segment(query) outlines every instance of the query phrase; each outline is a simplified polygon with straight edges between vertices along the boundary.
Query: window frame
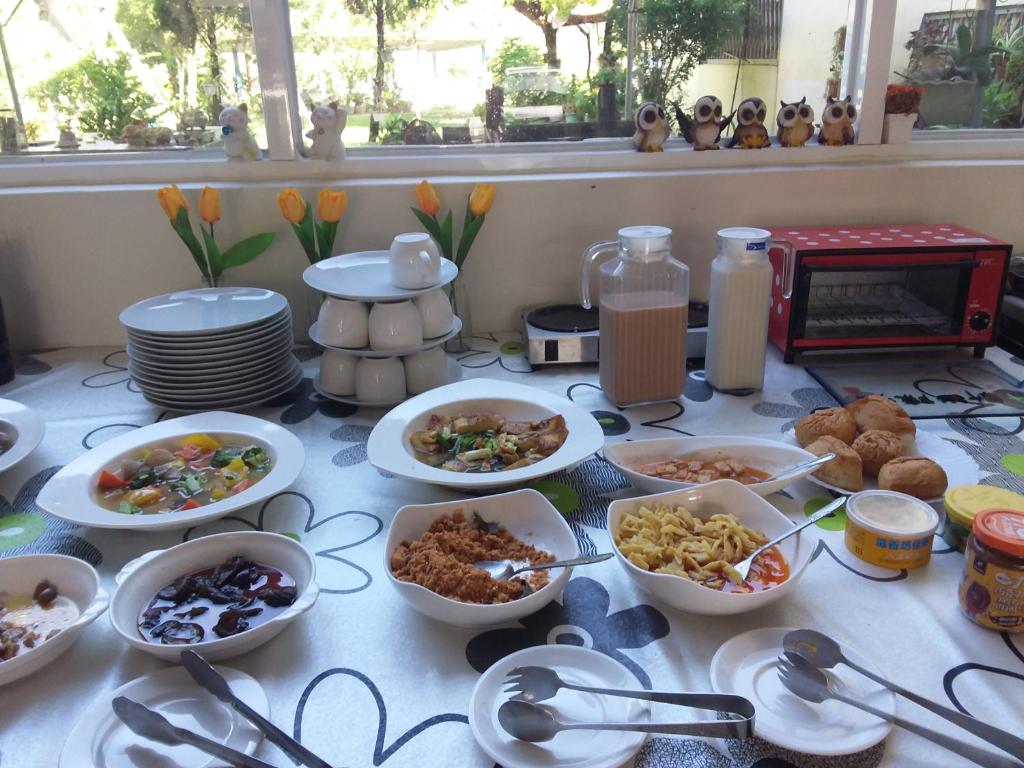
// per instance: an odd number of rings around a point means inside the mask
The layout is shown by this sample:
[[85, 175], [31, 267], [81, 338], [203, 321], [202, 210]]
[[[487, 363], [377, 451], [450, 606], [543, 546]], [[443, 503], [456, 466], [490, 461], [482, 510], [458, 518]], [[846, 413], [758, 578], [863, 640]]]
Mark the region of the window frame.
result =
[[912, 143], [905, 145], [880, 145], [885, 93], [895, 28], [896, 4], [895, 0], [850, 0], [841, 92], [851, 93], [858, 108], [857, 146], [837, 148], [808, 145], [795, 152], [778, 150], [763, 154], [759, 151], [693, 152], [682, 139], [670, 138], [664, 154], [650, 155], [635, 152], [629, 138], [608, 138], [579, 141], [495, 144], [350, 147], [341, 163], [325, 163], [304, 157], [303, 120], [297, 86], [288, 0], [248, 0], [253, 28], [255, 54], [267, 133], [267, 158], [260, 162], [227, 161], [219, 149], [120, 151], [99, 153], [0, 155], [0, 187], [95, 183], [99, 166], [103, 167], [103, 183], [142, 183], [159, 180], [248, 182], [306, 179], [368, 178], [457, 174], [606, 173], [695, 170], [730, 168], [772, 168], [828, 164], [851, 165], [899, 160], [1024, 159], [1024, 129], [964, 129], [916, 132]]

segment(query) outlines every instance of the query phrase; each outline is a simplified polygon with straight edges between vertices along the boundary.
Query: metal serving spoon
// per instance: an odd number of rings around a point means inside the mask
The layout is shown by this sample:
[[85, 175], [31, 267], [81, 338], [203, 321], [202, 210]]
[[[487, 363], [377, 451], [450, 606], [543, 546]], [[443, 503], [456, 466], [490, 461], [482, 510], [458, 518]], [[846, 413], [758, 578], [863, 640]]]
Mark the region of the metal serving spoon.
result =
[[565, 730], [597, 730], [634, 731], [650, 733], [664, 733], [722, 738], [747, 738], [752, 724], [746, 720], [733, 720], [681, 723], [590, 723], [570, 722], [559, 720], [554, 709], [548, 706], [517, 699], [513, 699], [503, 703], [498, 712], [498, 720], [504, 730], [517, 739], [529, 742], [542, 742], [550, 740], [559, 732]]
[[847, 497], [839, 497], [803, 521], [784, 532], [757, 549], [748, 557], [734, 566], [741, 578], [745, 580], [755, 559], [779, 543], [825, 517], [829, 516], [846, 502]]
[[857, 664], [845, 656], [840, 645], [830, 637], [816, 630], [802, 629], [788, 632], [783, 639], [783, 646], [786, 651], [796, 654], [815, 668], [832, 668], [839, 664], [844, 664], [873, 681], [955, 724], [1019, 759], [1024, 760], [1024, 740], [1007, 732], [960, 712], [933, 702], [886, 679]]
[[807, 469], [812, 469], [825, 464], [837, 457], [834, 452], [828, 452], [810, 460], [797, 464], [776, 472], [764, 480], [758, 482], [763, 483], [771, 482], [785, 476]]
[[828, 699], [834, 699], [855, 707], [931, 741], [986, 768], [1022, 768], [1024, 764], [958, 740], [890, 714], [834, 690], [823, 672], [794, 652], [785, 652], [786, 659], [780, 658], [777, 667], [780, 680], [787, 689], [800, 698], [813, 703], [821, 703]]
[[474, 566], [485, 571], [496, 580], [507, 580], [522, 572], [572, 566], [582, 565], [600, 562], [613, 557], [615, 553], [605, 553], [597, 555], [586, 556], [536, 565], [521, 560], [517, 561], [508, 559], [489, 561], [476, 561]]

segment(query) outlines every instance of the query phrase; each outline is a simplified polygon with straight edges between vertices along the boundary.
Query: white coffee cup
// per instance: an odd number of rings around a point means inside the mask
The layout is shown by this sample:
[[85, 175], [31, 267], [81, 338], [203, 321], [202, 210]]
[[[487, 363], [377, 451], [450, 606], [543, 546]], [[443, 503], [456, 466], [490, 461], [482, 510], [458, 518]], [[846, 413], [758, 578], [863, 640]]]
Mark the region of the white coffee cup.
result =
[[365, 402], [397, 402], [403, 400], [406, 396], [405, 373], [401, 358], [361, 358], [356, 367], [356, 399]]
[[321, 357], [319, 380], [321, 389], [330, 394], [345, 396], [353, 396], [356, 392], [356, 371], [358, 360], [356, 356], [334, 349], [326, 349]]
[[437, 284], [440, 280], [441, 256], [437, 245], [426, 232], [403, 233], [395, 237], [391, 244], [389, 259], [391, 283], [396, 287], [406, 289], [422, 289]]
[[368, 343], [368, 306], [362, 302], [331, 297], [327, 297], [322, 305], [318, 317], [318, 326], [320, 339], [325, 345], [349, 348], [359, 348], [366, 347]]
[[406, 388], [410, 394], [418, 394], [434, 388], [442, 386], [448, 383], [448, 360], [442, 348], [438, 346], [431, 349], [416, 353], [403, 358], [406, 380]]
[[392, 303], [375, 303], [369, 313], [368, 332], [370, 347], [375, 350], [385, 350], [406, 349], [422, 345], [424, 337], [421, 317], [411, 300]]
[[451, 330], [453, 322], [453, 313], [450, 301], [443, 290], [436, 290], [415, 297], [414, 302], [421, 316], [424, 338], [433, 338], [444, 335]]

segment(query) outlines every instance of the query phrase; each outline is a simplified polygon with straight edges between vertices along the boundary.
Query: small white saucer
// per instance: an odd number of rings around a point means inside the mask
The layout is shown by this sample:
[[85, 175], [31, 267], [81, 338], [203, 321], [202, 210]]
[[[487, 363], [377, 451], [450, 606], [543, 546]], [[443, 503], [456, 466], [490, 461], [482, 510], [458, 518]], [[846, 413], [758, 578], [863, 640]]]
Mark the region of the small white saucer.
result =
[[[807, 702], [788, 691], [778, 677], [775, 666], [778, 658], [783, 653], [782, 640], [791, 628], [763, 628], [746, 632], [730, 639], [720, 647], [711, 661], [710, 674], [712, 687], [716, 692], [742, 695], [754, 703], [756, 710], [756, 736], [782, 747], [806, 754], [829, 756], [852, 754], [869, 748], [884, 739], [892, 729], [891, 724], [844, 703], [832, 700], [817, 704]], [[833, 669], [824, 671], [838, 688], [855, 698], [893, 715], [897, 712], [895, 695], [842, 664]], [[843, 651], [852, 661], [878, 674], [878, 668], [844, 642]]]
[[[131, 681], [112, 692], [99, 693], [86, 713], [75, 725], [66, 739], [60, 755], [59, 768], [77, 768], [87, 763], [98, 768], [139, 768], [143, 766], [166, 766], [170, 768], [201, 768], [222, 763], [189, 745], [167, 746], [136, 735], [115, 716], [110, 703], [116, 696], [124, 696], [160, 713], [176, 726], [183, 727], [248, 755], [253, 755], [263, 738], [262, 733], [233, 710], [197, 685], [182, 667], [170, 667]], [[216, 667], [238, 697], [263, 716], [269, 718], [269, 703], [262, 686], [249, 675], [228, 667]]]
[[375, 250], [345, 254], [322, 260], [304, 269], [303, 279], [310, 287], [332, 296], [366, 302], [401, 301], [436, 290], [451, 282], [458, 274], [458, 267], [450, 260], [441, 258], [441, 279], [434, 285], [420, 289], [404, 289], [393, 286], [390, 281], [389, 250]]
[[[480, 677], [472, 693], [468, 716], [471, 730], [479, 746], [493, 759], [505, 768], [611, 768], [627, 763], [644, 743], [647, 734], [627, 731], [574, 730], [561, 732], [548, 742], [530, 743], [518, 740], [507, 733], [497, 720], [498, 709], [514, 695], [504, 692], [507, 674], [515, 667], [533, 665], [554, 668], [567, 682], [598, 687], [637, 689], [642, 687], [634, 675], [623, 665], [602, 653], [571, 645], [541, 645], [516, 652], [495, 663]], [[558, 711], [560, 719], [582, 722], [628, 722], [645, 723], [650, 721], [650, 707], [646, 702], [622, 697], [603, 696], [562, 689], [555, 697], [544, 702]]]
[[[335, 395], [324, 391], [320, 386], [319, 372], [314, 375], [313, 382], [314, 389], [322, 396], [333, 401], [365, 407], [391, 408], [401, 402], [415, 396], [411, 394], [398, 401], [361, 401], [352, 396]], [[455, 361], [449, 358], [448, 363], [448, 384], [458, 381], [462, 378], [462, 367]]]
[[0, 473], [10, 469], [27, 457], [38, 447], [45, 434], [45, 422], [34, 410], [13, 400], [0, 399], [0, 430], [14, 438], [14, 442], [8, 450], [0, 455]]
[[327, 344], [320, 338], [319, 323], [315, 322], [308, 330], [310, 338], [314, 343], [326, 348], [336, 349], [359, 357], [382, 358], [408, 355], [436, 347], [448, 341], [459, 333], [462, 329], [462, 322], [460, 318], [455, 316], [450, 330], [443, 335], [427, 339], [419, 346], [400, 349], [379, 350], [367, 347], [357, 348], [351, 348], [339, 347]]

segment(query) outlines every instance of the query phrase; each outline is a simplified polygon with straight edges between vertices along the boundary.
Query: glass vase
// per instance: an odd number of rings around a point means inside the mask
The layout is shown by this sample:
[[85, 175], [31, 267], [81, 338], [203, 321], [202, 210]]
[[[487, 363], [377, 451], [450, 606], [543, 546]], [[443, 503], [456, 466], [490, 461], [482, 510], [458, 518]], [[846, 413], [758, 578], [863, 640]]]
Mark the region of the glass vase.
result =
[[461, 319], [462, 323], [461, 332], [444, 344], [447, 353], [460, 353], [470, 351], [473, 332], [472, 327], [471, 301], [469, 292], [464, 280], [460, 276], [448, 285], [448, 293], [452, 306], [453, 314]]

